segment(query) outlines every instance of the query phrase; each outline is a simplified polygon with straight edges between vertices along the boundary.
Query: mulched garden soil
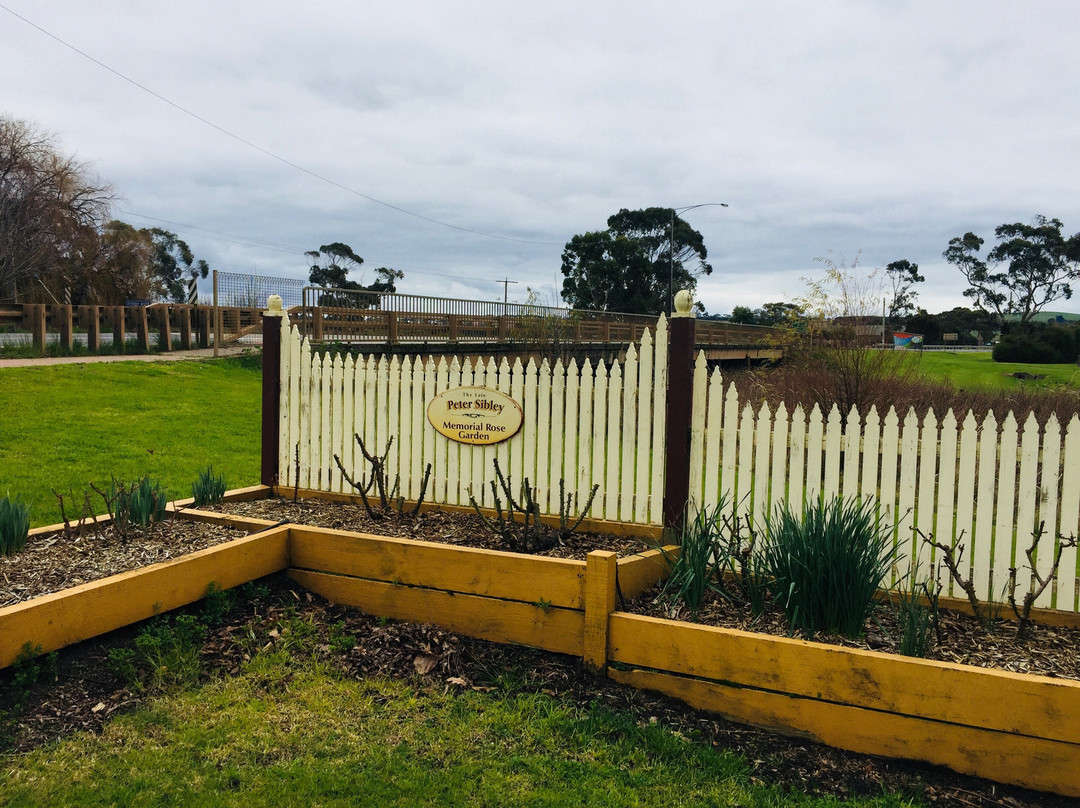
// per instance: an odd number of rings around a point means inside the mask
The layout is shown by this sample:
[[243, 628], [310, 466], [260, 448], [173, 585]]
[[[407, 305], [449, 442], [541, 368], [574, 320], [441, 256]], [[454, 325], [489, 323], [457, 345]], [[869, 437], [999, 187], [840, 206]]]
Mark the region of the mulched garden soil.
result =
[[[1076, 802], [954, 774], [941, 768], [849, 753], [728, 722], [666, 698], [639, 691], [587, 673], [578, 658], [460, 637], [433, 626], [388, 621], [335, 605], [300, 588], [282, 574], [265, 579], [270, 594], [236, 604], [224, 624], [210, 633], [202, 657], [207, 677], [236, 673], [250, 651], [252, 630], [270, 647], [281, 639], [268, 631], [276, 616], [285, 613], [314, 621], [321, 633], [315, 651], [345, 673], [360, 678], [379, 674], [409, 681], [419, 690], [457, 688], [504, 690], [512, 680], [514, 690], [546, 693], [630, 713], [642, 722], [661, 722], [696, 740], [745, 755], [755, 780], [818, 794], [845, 796], [880, 794], [883, 789], [910, 793], [933, 805], [982, 806], [1075, 806]], [[0, 560], [0, 606], [171, 558], [245, 535], [240, 530], [170, 519], [147, 534], [116, 537], [110, 529], [86, 526], [81, 536], [57, 534], [32, 538], [23, 552]], [[132, 642], [137, 625], [60, 651], [56, 681], [36, 685], [15, 710], [11, 668], [0, 675], [0, 742], [19, 753], [80, 730], [98, 731], [111, 716], [132, 710], [151, 694], [125, 687], [108, 663], [108, 649]], [[314, 501], [267, 500], [221, 506], [230, 513], [466, 546], [505, 549], [476, 516], [429, 511], [414, 519], [394, 517], [372, 522], [361, 507]], [[992, 634], [972, 629], [963, 616], [942, 613], [942, 642], [934, 647], [930, 657], [1079, 679], [1080, 632], [1038, 626], [1031, 641], [1018, 643], [1014, 627], [1005, 622]], [[789, 636], [778, 609], [771, 609], [756, 620], [721, 598], [708, 599], [697, 621]], [[593, 549], [615, 550], [623, 555], [649, 548], [648, 542], [612, 536], [575, 536], [544, 554], [583, 559]], [[861, 641], [814, 637], [855, 647], [889, 650], [896, 634], [884, 609]], [[344, 653], [332, 651], [327, 628], [336, 622], [357, 640], [354, 648]], [[655, 602], [655, 591], [628, 605], [636, 611], [669, 617], [668, 608]]]
[[[286, 498], [227, 503], [210, 509], [235, 515], [321, 527], [485, 549], [511, 551], [517, 549], [506, 544], [475, 513], [453, 513], [435, 510], [425, 511], [415, 516], [392, 512], [379, 519], [372, 519], [363, 506], [308, 499], [293, 500]], [[533, 553], [540, 556], [583, 560], [593, 550], [610, 550], [623, 557], [652, 548], [650, 543], [640, 538], [616, 536], [612, 534], [575, 532], [561, 542]]]
[[0, 556], [0, 608], [38, 596], [48, 594], [130, 570], [162, 562], [243, 537], [245, 531], [209, 524], [170, 519], [149, 528], [132, 528], [121, 535], [110, 525], [97, 525], [89, 521], [81, 526], [73, 522], [68, 532], [31, 536], [23, 550], [12, 556]]
[[[1080, 629], [1035, 625], [1024, 640], [1017, 635], [1017, 622], [1003, 619], [993, 620], [989, 627], [982, 627], [971, 615], [945, 610], [939, 610], [937, 632], [931, 631], [930, 647], [924, 658], [929, 659], [1045, 676], [1080, 679]], [[866, 625], [865, 635], [856, 639], [824, 634], [809, 636], [789, 630], [782, 608], [770, 601], [759, 616], [754, 616], [746, 605], [721, 596], [714, 592], [707, 593], [698, 614], [694, 617], [684, 605], [661, 596], [661, 588], [657, 587], [625, 605], [627, 610], [639, 614], [682, 620], [710, 626], [729, 628], [889, 653], [899, 653], [899, 641], [902, 634], [897, 604], [885, 603], [877, 605]]]

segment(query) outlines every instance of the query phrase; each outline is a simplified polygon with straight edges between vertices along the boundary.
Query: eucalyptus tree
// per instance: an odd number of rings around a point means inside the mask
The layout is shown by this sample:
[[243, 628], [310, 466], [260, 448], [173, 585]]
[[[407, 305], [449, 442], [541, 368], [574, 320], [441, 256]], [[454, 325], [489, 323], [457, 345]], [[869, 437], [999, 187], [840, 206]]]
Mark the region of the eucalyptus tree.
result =
[[999, 225], [995, 230], [996, 244], [987, 254], [985, 260], [979, 256], [985, 240], [971, 232], [952, 239], [942, 255], [963, 274], [969, 285], [963, 294], [979, 309], [993, 315], [999, 324], [1003, 323], [1006, 315], [1017, 314], [1021, 323], [1027, 323], [1048, 304], [1056, 300], [1072, 298], [1072, 284], [1080, 275], [1080, 234], [1065, 236], [1062, 232], [1063, 222], [1037, 214], [1031, 224], [1017, 223]]
[[561, 270], [563, 275], [562, 297], [572, 308], [658, 315], [666, 309], [669, 287], [694, 290], [699, 277], [712, 273], [702, 235], [669, 208], [651, 207], [643, 210], [622, 210], [608, 218], [606, 230], [575, 235], [564, 247]]

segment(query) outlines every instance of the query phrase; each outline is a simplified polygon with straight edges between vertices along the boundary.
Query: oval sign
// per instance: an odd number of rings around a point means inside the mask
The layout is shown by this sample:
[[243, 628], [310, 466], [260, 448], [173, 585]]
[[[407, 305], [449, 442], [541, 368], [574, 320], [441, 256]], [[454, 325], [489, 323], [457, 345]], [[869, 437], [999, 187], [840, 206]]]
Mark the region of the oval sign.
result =
[[427, 416], [430, 423], [438, 432], [451, 440], [471, 444], [494, 444], [512, 437], [521, 427], [523, 420], [522, 409], [518, 403], [500, 391], [482, 387], [459, 387], [444, 391], [433, 398], [427, 407]]

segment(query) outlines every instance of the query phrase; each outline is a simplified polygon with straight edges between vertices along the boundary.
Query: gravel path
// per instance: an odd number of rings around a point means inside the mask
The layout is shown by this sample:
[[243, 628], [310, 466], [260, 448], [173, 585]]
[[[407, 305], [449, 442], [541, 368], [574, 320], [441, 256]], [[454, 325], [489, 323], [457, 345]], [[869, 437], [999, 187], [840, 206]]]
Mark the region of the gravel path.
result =
[[[192, 360], [214, 358], [213, 348], [176, 351], [152, 354], [145, 354], [54, 357], [0, 359], [0, 368], [19, 367], [107, 362], [147, 362]], [[219, 357], [238, 356], [247, 350], [251, 350], [251, 346], [232, 346], [219, 349]]]

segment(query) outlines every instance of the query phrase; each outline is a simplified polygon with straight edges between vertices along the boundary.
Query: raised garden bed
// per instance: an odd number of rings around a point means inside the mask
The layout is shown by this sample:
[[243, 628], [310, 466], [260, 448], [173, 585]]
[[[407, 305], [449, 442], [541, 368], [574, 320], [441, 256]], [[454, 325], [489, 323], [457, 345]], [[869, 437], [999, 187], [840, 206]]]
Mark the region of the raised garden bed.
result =
[[[296, 582], [336, 603], [356, 606], [375, 615], [436, 624], [473, 637], [521, 644], [583, 657], [587, 665], [621, 682], [674, 695], [692, 705], [743, 722], [810, 737], [844, 749], [928, 761], [966, 773], [1070, 796], [1080, 796], [1080, 724], [1080, 682], [991, 670], [946, 662], [904, 659], [882, 653], [630, 614], [619, 608], [657, 583], [663, 573], [663, 557], [656, 551], [620, 556], [607, 550], [592, 550], [585, 559], [540, 557], [332, 529], [284, 524], [272, 519], [190, 511], [183, 518], [218, 524], [244, 525], [255, 534], [168, 561], [0, 609], [0, 664], [9, 664], [27, 641], [51, 650], [201, 598], [211, 581], [224, 589], [285, 568]], [[266, 491], [253, 489], [244, 496], [258, 497]]]

